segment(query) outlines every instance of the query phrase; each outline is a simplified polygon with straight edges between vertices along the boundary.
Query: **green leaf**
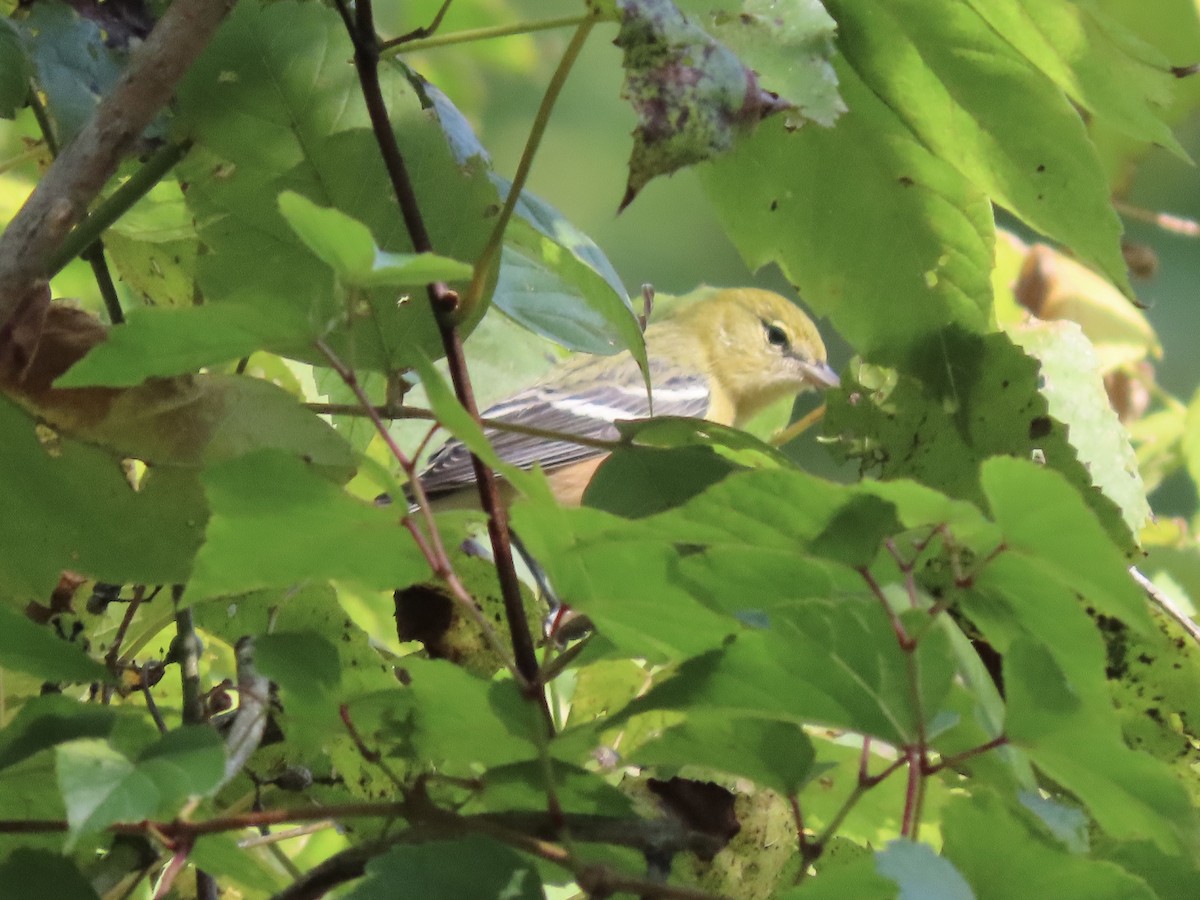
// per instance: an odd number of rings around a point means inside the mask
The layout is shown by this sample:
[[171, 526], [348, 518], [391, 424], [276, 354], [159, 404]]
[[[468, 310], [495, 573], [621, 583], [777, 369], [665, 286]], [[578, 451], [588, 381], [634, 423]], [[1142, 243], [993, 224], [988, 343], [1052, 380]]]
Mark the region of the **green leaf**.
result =
[[185, 725], [164, 734], [159, 741], [144, 750], [138, 757], [138, 769], [152, 781], [160, 795], [158, 814], [173, 813], [186, 799], [208, 795], [219, 786], [224, 775], [226, 755], [223, 740], [215, 729], [207, 725]]
[[[0, 398], [0, 478], [8, 487], [5, 494], [5, 515], [0, 518], [0, 542], [7, 549], [0, 557], [0, 584], [17, 596], [49, 597], [63, 569], [69, 567], [112, 583], [181, 583], [187, 579], [191, 558], [200, 541], [204, 518], [203, 504], [194, 483], [178, 477], [151, 478], [140, 492], [132, 491], [115, 457], [86, 443], [66, 438], [31, 420], [6, 399]], [[47, 515], [47, 510], [62, 511], [62, 515]]]
[[202, 835], [193, 846], [189, 858], [198, 869], [219, 875], [222, 885], [230, 881], [265, 894], [273, 894], [287, 885], [286, 877], [277, 869], [275, 858], [266, 858], [262, 848], [252, 849], [239, 846], [237, 839], [228, 834]]
[[5, 884], [5, 896], [11, 900], [43, 900], [48, 897], [53, 897], [57, 900], [99, 900], [99, 895], [71, 860], [59, 854], [48, 851], [19, 847], [0, 863], [0, 883]]
[[1013, 47], [1080, 105], [1106, 124], [1145, 142], [1157, 144], [1186, 160], [1187, 155], [1163, 120], [1173, 98], [1175, 77], [1170, 74], [1168, 60], [1154, 48], [1139, 41], [1098, 8], [1056, 0], [969, 0], [971, 7]]
[[187, 596], [193, 599], [245, 592], [265, 587], [296, 585], [310, 580], [343, 579], [380, 589], [407, 585], [429, 576], [429, 566], [400, 522], [403, 512], [372, 506], [348, 495], [295, 458], [275, 451], [255, 452], [207, 470], [202, 479], [212, 513]]
[[[1001, 206], [1010, 210], [1033, 228], [1071, 247], [1127, 293], [1132, 293], [1119, 247], [1120, 223], [1110, 203], [1108, 183], [1080, 117], [1060, 89], [1035, 69], [967, 3], [944, 4], [938, 0], [902, 0], [883, 9], [869, 0], [830, 0], [825, 4], [838, 23], [838, 48], [869, 88], [890, 107], [920, 141]], [[1005, 140], [1004, 135], [1025, 134], [1025, 141]]]
[[[605, 356], [629, 349], [645, 373], [647, 364], [641, 328], [621, 280], [599, 247], [546, 202], [527, 192], [522, 192], [506, 231], [501, 270], [493, 302], [522, 326], [572, 349]], [[499, 188], [506, 193], [511, 185], [496, 178]]]
[[830, 317], [836, 330], [862, 355], [882, 363], [903, 361], [936, 331], [954, 322], [968, 331], [982, 332], [989, 327], [994, 226], [987, 196], [918, 141], [901, 120], [843, 63], [837, 63], [841, 91], [850, 110], [833, 129], [806, 128], [791, 133], [774, 121], [762, 124], [753, 135], [743, 138], [728, 155], [699, 170], [701, 180], [727, 233], [751, 270], [775, 262], [816, 314]]
[[187, 206], [181, 183], [168, 177], [158, 183], [104, 233], [103, 241], [106, 254], [127, 286], [154, 307], [191, 307], [197, 302], [196, 271], [200, 244], [193, 216]]
[[59, 784], [67, 811], [68, 822], [72, 837], [99, 831], [116, 822], [137, 821], [153, 817], [158, 812], [160, 795], [152, 779], [138, 768], [134, 762], [102, 740], [81, 739], [59, 745], [56, 749], [56, 761]]
[[[943, 815], [944, 854], [975, 889], [977, 896], [997, 900], [1024, 898], [1032, 895], [1073, 900], [1153, 900], [1158, 896], [1142, 880], [1107, 862], [1092, 860], [1066, 850], [1035, 824], [1030, 815], [1003, 803], [994, 793], [984, 791], [951, 799]], [[1005, 847], [1004, 854], [996, 854], [995, 847]], [[1019, 879], [1012, 878], [1013, 871], [1022, 873]]]
[[734, 464], [705, 447], [684, 447], [668, 450], [646, 447], [619, 448], [610, 454], [600, 466], [584, 491], [584, 501], [587, 505], [625, 518], [640, 518], [677, 507], [738, 469]]
[[1001, 455], [1028, 459], [1038, 454], [1048, 467], [1064, 474], [1100, 518], [1111, 539], [1131, 548], [1133, 539], [1117, 504], [1093, 487], [1092, 474], [1082, 465], [1063, 425], [1050, 416], [1047, 398], [1041, 394], [1039, 365], [1002, 333], [982, 337], [952, 328], [933, 336], [921, 351], [910, 359], [910, 370], [920, 381], [908, 374], [866, 366], [844, 379], [846, 389], [830, 394], [826, 433], [840, 438], [847, 456], [860, 459], [864, 470], [876, 469], [885, 480], [908, 476], [956, 498], [983, 504], [979, 467], [990, 457]]
[[103, 738], [110, 734], [115, 724], [116, 712], [113, 708], [80, 703], [58, 693], [29, 698], [21, 707], [17, 714], [0, 732], [0, 769], [5, 769], [44, 749], [79, 738]]
[[0, 667], [30, 674], [49, 681], [94, 682], [108, 682], [114, 680], [105, 666], [91, 658], [81, 646], [67, 641], [57, 635], [51, 627], [37, 624], [7, 605], [0, 605]]
[[101, 98], [113, 87], [122, 70], [123, 55], [107, 46], [104, 33], [97, 24], [81, 16], [65, 3], [52, 0], [31, 8], [19, 26], [25, 35], [31, 54], [37, 86], [44, 96], [46, 110], [55, 127], [55, 137], [60, 147], [69, 143], [91, 116]]
[[184, 801], [193, 796], [202, 796], [217, 787], [224, 773], [224, 747], [219, 735], [207, 726], [186, 726], [168, 733], [143, 750], [135, 762], [106, 741], [95, 739], [79, 739], [56, 746], [56, 765], [59, 784], [66, 807], [72, 840], [77, 840], [81, 835], [99, 831], [111, 824], [174, 815]]
[[894, 900], [899, 896], [897, 886], [894, 881], [879, 874], [873, 856], [869, 855], [847, 864], [820, 870], [819, 877], [806, 879], [802, 886], [783, 891], [775, 895], [778, 900], [844, 900], [851, 897], [857, 900]]
[[0, 118], [12, 119], [18, 110], [28, 102], [33, 67], [16, 27], [10, 20], [4, 19], [0, 25]]
[[1136, 457], [1127, 432], [1112, 407], [1100, 375], [1100, 363], [1092, 346], [1076, 323], [1068, 321], [1033, 322], [1009, 332], [1017, 344], [1041, 362], [1041, 392], [1047, 401], [1049, 414], [1067, 427], [1067, 437], [1096, 486], [1119, 507], [1130, 534], [1137, 535], [1151, 514]]
[[882, 875], [894, 881], [900, 888], [900, 898], [919, 897], [923, 900], [975, 900], [975, 895], [961, 874], [950, 861], [936, 855], [928, 845], [905, 840], [896, 840], [875, 854], [876, 870]]
[[820, 772], [820, 766], [814, 770], [814, 748], [801, 727], [792, 723], [733, 716], [709, 715], [697, 710], [683, 724], [670, 727], [659, 737], [637, 748], [629, 760], [637, 764], [658, 766], [671, 773], [684, 766], [698, 766], [744, 777], [786, 796], [797, 795], [806, 782]]
[[389, 900], [396, 897], [396, 885], [404, 885], [406, 890], [429, 900], [458, 900], [469, 897], [475, 900], [541, 900], [544, 896], [540, 878], [535, 867], [512, 849], [480, 836], [470, 836], [452, 841], [436, 841], [413, 846], [397, 846], [367, 863], [365, 877], [346, 894], [347, 900]]
[[224, 303], [191, 307], [174, 308], [140, 307], [128, 310], [125, 324], [109, 330], [107, 339], [90, 350], [87, 355], [56, 381], [56, 387], [127, 386], [140, 384], [147, 379], [180, 375], [248, 356], [258, 350], [298, 353], [306, 349], [319, 334], [294, 308], [287, 306], [269, 307], [265, 304]]
[[[262, 303], [265, 310], [286, 303], [320, 328], [340, 357], [355, 368], [389, 371], [408, 365], [415, 347], [429, 356], [441, 355], [441, 340], [430, 306], [423, 298], [399, 304], [395, 287], [353, 288], [343, 296], [334, 289], [334, 273], [300, 240], [279, 211], [278, 196], [290, 190], [361, 222], [384, 252], [402, 254], [414, 253], [374, 138], [354, 67], [345, 63], [354, 55], [338, 13], [317, 4], [285, 3], [237, 5], [179, 90], [180, 130], [198, 143], [179, 171], [188, 184], [187, 201], [208, 251], [199, 261], [198, 278], [207, 302]], [[391, 59], [380, 66], [383, 94], [435, 251], [455, 260], [477, 260], [489, 237], [498, 198], [481, 157], [460, 163], [440, 121], [423, 108], [403, 66]], [[302, 358], [322, 363], [311, 348]], [[475, 321], [482, 309], [467, 311]], [[467, 285], [453, 282], [463, 294]]]
[[620, 208], [625, 208], [651, 179], [728, 152], [737, 134], [766, 116], [787, 108], [787, 103], [759, 88], [753, 73], [729, 49], [709, 35], [668, 0], [616, 0], [622, 26], [615, 42], [624, 52], [625, 79], [621, 96], [630, 101], [638, 115], [628, 183]]
[[1137, 631], [1147, 631], [1151, 626], [1144, 597], [1129, 575], [1127, 561], [1107, 537], [1100, 523], [1062, 476], [1026, 460], [997, 457], [984, 463], [981, 472], [981, 481], [993, 518], [1003, 531], [1007, 548], [1024, 553], [1038, 565], [1086, 598], [1096, 609], [1119, 618]]
[[473, 271], [470, 265], [431, 253], [399, 254], [380, 250], [366, 225], [334, 208], [319, 206], [304, 196], [290, 190], [279, 194], [278, 203], [281, 214], [300, 239], [315, 255], [332, 268], [345, 283], [358, 286], [412, 287], [432, 282], [469, 279]]
[[1014, 744], [1026, 750], [1037, 767], [1084, 802], [1100, 827], [1113, 837], [1124, 840], [1149, 840], [1166, 853], [1178, 853], [1182, 847], [1191, 848], [1197, 816], [1182, 786], [1163, 763], [1146, 754], [1132, 751], [1123, 743], [1107, 696], [1093, 702], [1082, 702], [1079, 680], [1068, 681], [1049, 650], [1025, 637], [1014, 641], [1005, 654], [1004, 676], [1009, 704], [1009, 720], [1005, 730]]
[[[897, 745], [913, 739], [915, 719], [903, 656], [887, 619], [876, 602], [843, 598], [836, 605], [816, 600], [773, 611], [770, 630], [742, 632], [723, 649], [684, 662], [674, 675], [628, 705], [617, 720], [650, 710], [686, 710], [697, 706], [724, 716], [770, 718], [802, 724], [816, 723], [872, 735]], [[790, 687], [786, 692], [778, 690], [783, 683]]]
[[464, 772], [473, 762], [489, 766], [526, 762], [536, 758], [536, 751], [530, 740], [533, 728], [544, 727], [535, 705], [524, 699], [511, 681], [491, 681], [472, 675], [448, 662], [409, 656], [398, 670], [403, 687], [366, 695], [349, 703], [349, 714], [367, 743], [421, 764], [432, 764], [444, 771], [444, 766], [463, 767]]
[[327, 697], [339, 685], [341, 674], [337, 648], [321, 635], [311, 631], [296, 632], [276, 632], [258, 636], [255, 640], [255, 661], [258, 669], [277, 683], [298, 702], [307, 704]]
[[837, 76], [830, 61], [834, 55], [836, 24], [818, 0], [803, 0], [781, 5], [770, 0], [751, 0], [717, 3], [710, 0], [681, 0], [675, 5], [699, 17], [713, 36], [731, 49], [757, 75], [764, 89], [777, 94], [790, 105], [786, 120], [788, 128], [798, 128], [810, 121], [829, 128], [847, 109], [837, 92]]

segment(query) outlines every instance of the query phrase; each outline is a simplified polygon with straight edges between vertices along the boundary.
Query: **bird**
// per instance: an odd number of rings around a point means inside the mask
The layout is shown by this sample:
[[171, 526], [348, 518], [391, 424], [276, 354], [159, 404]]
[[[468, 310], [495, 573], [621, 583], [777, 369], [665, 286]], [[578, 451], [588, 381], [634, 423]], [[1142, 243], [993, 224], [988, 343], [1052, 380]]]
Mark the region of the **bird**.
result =
[[[481, 415], [488, 422], [580, 437], [591, 444], [489, 427], [484, 430], [500, 460], [519, 468], [541, 467], [555, 496], [563, 505], [579, 505], [589, 480], [608, 454], [598, 443], [619, 438], [615, 421], [659, 415], [696, 417], [739, 428], [773, 402], [807, 391], [838, 388], [840, 378], [827, 362], [826, 348], [814, 322], [796, 304], [780, 294], [756, 288], [705, 288], [681, 299], [670, 315], [646, 328], [645, 339], [652, 390], [648, 398], [642, 370], [628, 351], [609, 357], [578, 355], [561, 362], [533, 385], [487, 408]], [[476, 478], [468, 448], [453, 438], [435, 451], [419, 475], [426, 497], [438, 509], [478, 503], [471, 488]]]

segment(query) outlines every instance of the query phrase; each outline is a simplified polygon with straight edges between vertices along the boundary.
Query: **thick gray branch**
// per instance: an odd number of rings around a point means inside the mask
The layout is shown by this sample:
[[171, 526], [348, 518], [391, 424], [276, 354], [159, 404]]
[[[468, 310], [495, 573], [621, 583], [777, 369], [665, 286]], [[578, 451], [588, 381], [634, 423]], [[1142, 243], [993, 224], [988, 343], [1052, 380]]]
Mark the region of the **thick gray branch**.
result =
[[141, 46], [134, 51], [127, 69], [81, 131], [61, 153], [0, 238], [0, 327], [8, 322], [35, 280], [46, 275], [46, 262], [116, 170], [120, 161], [172, 95], [176, 85], [206, 45], [236, 0], [175, 0]]

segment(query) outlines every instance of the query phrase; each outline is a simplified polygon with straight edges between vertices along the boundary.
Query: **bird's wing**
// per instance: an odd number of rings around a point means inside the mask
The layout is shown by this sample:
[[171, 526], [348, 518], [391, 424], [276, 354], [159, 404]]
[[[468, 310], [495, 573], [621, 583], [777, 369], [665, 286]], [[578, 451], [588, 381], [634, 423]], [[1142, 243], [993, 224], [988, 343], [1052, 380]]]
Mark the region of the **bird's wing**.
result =
[[[586, 439], [615, 440], [618, 436], [614, 420], [644, 417], [651, 413], [640, 374], [637, 380], [615, 377], [604, 383], [593, 383], [577, 388], [561, 388], [551, 384], [528, 389], [482, 412], [486, 419], [575, 435]], [[601, 448], [489, 428], [484, 430], [500, 459], [525, 470], [539, 464], [545, 471], [603, 455]], [[696, 374], [653, 379], [654, 415], [703, 416], [709, 408], [710, 395], [706, 377]], [[451, 440], [434, 454], [420, 477], [430, 498], [456, 490], [475, 481], [469, 450], [457, 440]]]

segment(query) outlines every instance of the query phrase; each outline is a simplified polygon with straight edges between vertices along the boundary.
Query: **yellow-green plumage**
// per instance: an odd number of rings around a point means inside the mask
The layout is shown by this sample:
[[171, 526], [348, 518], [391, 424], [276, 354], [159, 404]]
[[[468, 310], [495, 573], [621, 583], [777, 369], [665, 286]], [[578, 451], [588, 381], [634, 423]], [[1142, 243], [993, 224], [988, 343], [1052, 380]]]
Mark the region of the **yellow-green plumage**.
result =
[[[651, 376], [654, 415], [698, 416], [725, 425], [740, 426], [771, 403], [806, 390], [836, 386], [838, 376], [827, 366], [825, 346], [813, 322], [797, 306], [778, 294], [758, 289], [704, 289], [679, 302], [670, 315], [648, 327], [645, 336]], [[628, 352], [609, 357], [576, 356], [558, 365], [534, 385], [483, 412], [485, 419], [594, 439], [615, 439], [614, 420], [644, 417], [651, 413], [642, 374]], [[604, 453], [596, 447], [491, 429], [488, 435], [500, 457], [519, 467], [541, 466], [570, 495], [561, 499], [575, 500]], [[452, 440], [435, 454], [421, 477], [430, 496], [445, 495], [474, 480], [468, 453], [462, 445]]]

